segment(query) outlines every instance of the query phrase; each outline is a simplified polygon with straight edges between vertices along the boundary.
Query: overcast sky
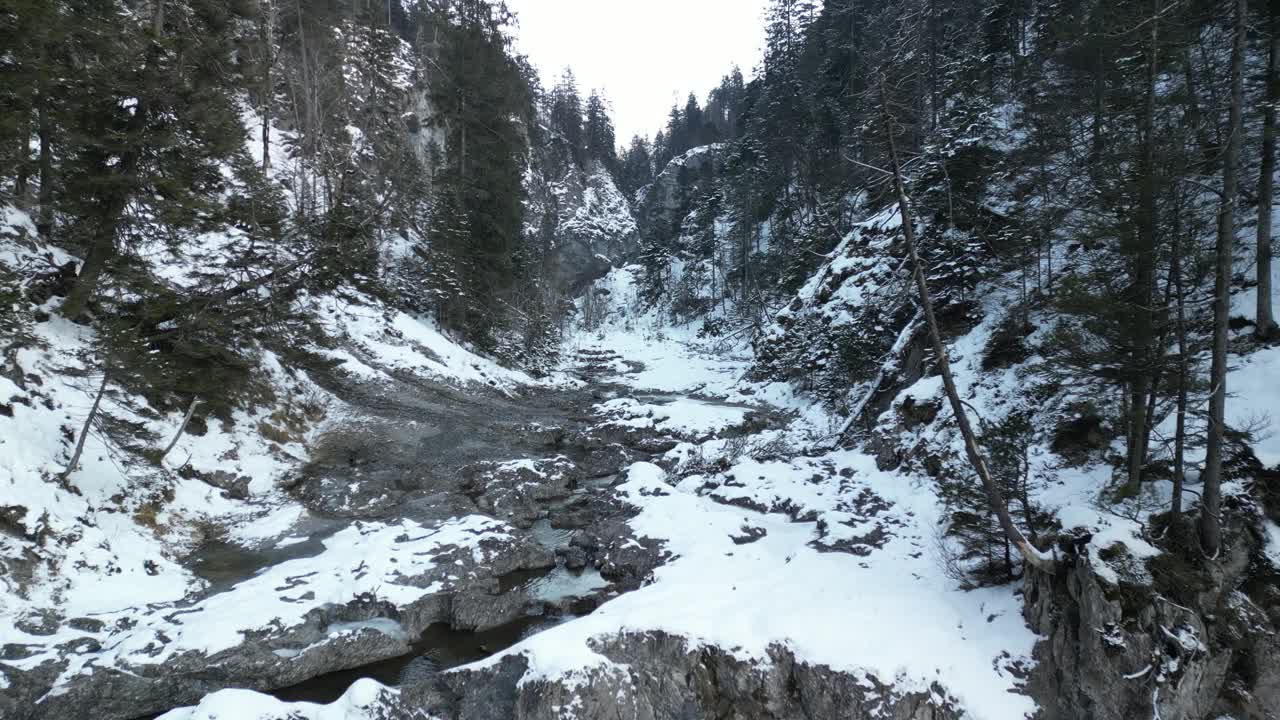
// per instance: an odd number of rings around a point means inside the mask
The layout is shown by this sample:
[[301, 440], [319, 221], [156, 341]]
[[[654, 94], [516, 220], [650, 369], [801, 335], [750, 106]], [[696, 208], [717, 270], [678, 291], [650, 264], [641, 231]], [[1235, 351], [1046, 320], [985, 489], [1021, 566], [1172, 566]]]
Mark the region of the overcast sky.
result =
[[517, 50], [527, 55], [539, 70], [545, 87], [554, 86], [565, 66], [573, 67], [584, 101], [592, 88], [602, 89], [612, 106], [619, 144], [625, 144], [637, 133], [649, 137], [664, 125], [673, 100], [682, 105], [689, 92], [696, 92], [700, 101], [736, 63], [747, 78], [758, 61], [763, 40], [763, 12], [768, 0], [505, 0], [519, 18]]

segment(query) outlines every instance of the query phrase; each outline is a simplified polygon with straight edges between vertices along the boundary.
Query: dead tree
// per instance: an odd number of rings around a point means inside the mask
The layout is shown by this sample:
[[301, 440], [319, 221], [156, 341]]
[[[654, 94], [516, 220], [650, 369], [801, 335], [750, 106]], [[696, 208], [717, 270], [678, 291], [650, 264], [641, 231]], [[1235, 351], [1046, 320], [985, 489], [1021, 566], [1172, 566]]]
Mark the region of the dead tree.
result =
[[61, 474], [59, 479], [64, 483], [77, 468], [85, 446], [86, 441], [98, 413], [101, 401], [105, 393], [110, 373], [104, 372], [102, 381], [78, 438], [73, 454], [67, 467]]
[[880, 80], [881, 110], [882, 120], [890, 155], [894, 187], [900, 212], [901, 224], [926, 325], [949, 402], [964, 441], [967, 458], [981, 480], [990, 508], [996, 515], [1005, 536], [1018, 551], [1028, 566], [1050, 573], [1054, 571], [1055, 561], [1034, 547], [1012, 520], [1005, 497], [986, 464], [956, 386], [949, 362], [949, 357], [941, 336], [928, 287], [927, 276], [918, 252], [910, 206], [906, 193], [894, 135], [894, 126], [883, 76]]

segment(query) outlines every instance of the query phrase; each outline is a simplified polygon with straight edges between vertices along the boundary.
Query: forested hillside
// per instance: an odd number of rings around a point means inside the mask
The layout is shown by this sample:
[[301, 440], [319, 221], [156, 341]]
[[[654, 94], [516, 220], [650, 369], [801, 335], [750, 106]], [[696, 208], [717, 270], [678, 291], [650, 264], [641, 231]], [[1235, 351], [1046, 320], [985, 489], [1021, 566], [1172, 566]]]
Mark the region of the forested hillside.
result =
[[[986, 319], [997, 327], [983, 358], [985, 371], [1027, 363], [1026, 411], [1065, 401], [1124, 441], [1115, 498], [1136, 496], [1147, 478], [1185, 478], [1189, 453], [1204, 458], [1209, 503], [1222, 479], [1258, 466], [1247, 446], [1268, 436], [1263, 418], [1223, 423], [1229, 356], [1267, 347], [1276, 339], [1271, 262], [1276, 74], [1272, 8], [1220, 3], [894, 3], [831, 2], [774, 2], [760, 77], [745, 86], [736, 71], [711, 93], [705, 111], [692, 95], [650, 147], [638, 139], [622, 157], [624, 169], [648, 153], [681, 190], [658, 230], [642, 226], [644, 282], [650, 298], [669, 297], [676, 316], [705, 317], [709, 335], [746, 325], [755, 339], [761, 376], [797, 382], [851, 416], [842, 441], [870, 427], [900, 381], [893, 357], [926, 331], [900, 228], [909, 212], [943, 336], [962, 334]], [[1212, 511], [1202, 530], [1211, 556], [1217, 547]], [[999, 318], [986, 318], [990, 294], [1000, 294]], [[1249, 396], [1237, 404], [1261, 412]]]
[[1241, 0], [770, 0], [760, 62], [675, 105], [654, 137], [617, 138], [605, 89], [581, 89], [572, 69], [546, 79], [516, 50], [520, 21], [498, 0], [8, 0], [0, 10], [0, 717], [223, 718], [968, 718], [1270, 720], [1280, 705], [1280, 350], [1272, 253], [1280, 67], [1280, 7]]
[[[490, 2], [390, 3], [247, 0], [232, 2], [30, 2], [5, 10], [4, 154], [6, 200], [32, 216], [41, 241], [53, 241], [85, 258], [79, 273], [42, 266], [31, 270], [50, 275], [49, 290], [67, 298], [59, 312], [72, 319], [89, 317], [120, 329], [108, 342], [112, 355], [130, 355], [131, 373], [150, 347], [163, 346], [191, 360], [157, 372], [150, 382], [162, 396], [210, 355], [232, 361], [256, 335], [295, 323], [290, 304], [300, 293], [322, 294], [344, 283], [363, 288], [399, 306], [423, 311], [479, 348], [519, 362], [554, 353], [566, 284], [557, 282], [555, 241], [543, 228], [577, 211], [576, 198], [555, 200], [547, 185], [616, 165], [611, 122], [599, 96], [583, 105], [571, 76], [547, 93], [532, 68], [510, 51], [512, 15]], [[147, 263], [157, 257], [192, 268], [182, 288], [155, 276]], [[260, 312], [269, 287], [271, 313]]]
[[[1162, 617], [1161, 602], [1203, 608], [1208, 616], [1247, 597], [1274, 618], [1277, 599], [1262, 548], [1274, 547], [1277, 355], [1272, 263], [1277, 17], [1272, 6], [1235, 3], [777, 1], [770, 6], [766, 54], [749, 83], [736, 70], [706, 96], [672, 108], [668, 125], [651, 143], [637, 138], [622, 155], [623, 186], [641, 185], [638, 281], [643, 295], [709, 342], [753, 341], [755, 379], [788, 381], [842, 418], [824, 442], [872, 451], [880, 468], [925, 474], [936, 483], [949, 520], [939, 531], [940, 559], [962, 585], [1024, 581], [1033, 628], [1081, 647], [1048, 651], [1040, 660], [1055, 671], [1061, 705], [1045, 704], [1051, 717], [1168, 717], [1266, 716], [1261, 702], [1244, 696], [1274, 682], [1255, 672], [1275, 650], [1237, 648], [1229, 668], [1207, 670], [1196, 682], [1236, 689], [1186, 691], [1188, 669], [1160, 670], [1123, 692], [1095, 677], [1079, 679], [1080, 663], [1141, 670], [1140, 653], [1090, 654], [1088, 622], [1158, 635], [1186, 618]], [[1105, 592], [1134, 592], [1116, 618], [1084, 618], [1076, 630], [1035, 609], [1049, 588], [1060, 594], [1054, 613], [1089, 604], [1089, 586], [1045, 583], [1088, 547]], [[1074, 504], [1086, 497], [1115, 521], [1083, 521]], [[1133, 521], [1135, 543], [1116, 542], [1114, 532]], [[944, 369], [942, 347], [960, 367]]]

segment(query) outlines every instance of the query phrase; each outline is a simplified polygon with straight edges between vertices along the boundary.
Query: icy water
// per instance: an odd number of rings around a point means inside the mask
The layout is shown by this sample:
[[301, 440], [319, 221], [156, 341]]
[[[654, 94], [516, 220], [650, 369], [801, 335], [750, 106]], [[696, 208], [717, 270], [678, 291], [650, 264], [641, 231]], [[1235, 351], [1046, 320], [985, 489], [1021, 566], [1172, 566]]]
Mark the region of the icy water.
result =
[[371, 678], [385, 685], [394, 686], [422, 681], [437, 673], [488, 657], [517, 643], [524, 638], [558, 624], [563, 619], [540, 616], [528, 616], [494, 629], [481, 632], [455, 630], [445, 623], [432, 624], [414, 643], [411, 654], [352, 669], [326, 674], [287, 688], [271, 691], [272, 695], [282, 700], [329, 703], [337, 699], [356, 681], [363, 678]]
[[[459, 469], [478, 461], [565, 455], [577, 461], [593, 451], [584, 448], [551, 446], [522, 430], [530, 425], [573, 427], [591, 421], [589, 409], [601, 395], [616, 395], [614, 388], [598, 386], [519, 397], [475, 396], [436, 386], [405, 383], [395, 388], [346, 387], [343, 394], [363, 411], [362, 429], [377, 442], [351, 469], [364, 484], [386, 477], [414, 477], [413, 483], [386, 483], [391, 492], [407, 487], [403, 497], [368, 517], [375, 520], [407, 517], [428, 521], [476, 509], [437, 501], [456, 484]], [[517, 594], [525, 610], [517, 619], [484, 631], [457, 629], [446, 623], [434, 623], [412, 641], [405, 655], [319, 676], [269, 693], [283, 701], [334, 702], [356, 681], [367, 677], [390, 687], [418, 683], [436, 674], [501, 653], [532, 635], [592, 611], [602, 599], [617, 593], [595, 567], [568, 569], [564, 559], [576, 531], [553, 522], [562, 510], [609, 495], [620, 479], [612, 474], [578, 480], [567, 496], [543, 506], [544, 517], [527, 528], [529, 539], [556, 553], [556, 565], [550, 569], [513, 571], [498, 577], [495, 597]], [[209, 583], [208, 592], [221, 592], [278, 563], [321, 553], [326, 539], [354, 519], [327, 512], [323, 503], [315, 503], [285, 541], [247, 548], [220, 537], [204, 542], [191, 569]], [[681, 396], [663, 397], [662, 402], [677, 401]], [[345, 466], [329, 467], [341, 474]]]
[[[357, 680], [370, 678], [390, 687], [420, 682], [437, 673], [480, 660], [507, 649], [528, 637], [572, 618], [573, 614], [559, 615], [543, 613], [525, 615], [510, 623], [485, 631], [456, 630], [445, 623], [433, 624], [413, 643], [409, 654], [354, 668], [331, 673], [270, 693], [281, 700], [330, 703], [338, 699]], [[534, 605], [550, 608], [564, 601], [589, 596], [610, 586], [594, 566], [574, 571], [565, 567], [562, 559], [558, 559], [556, 567], [549, 570], [515, 572], [500, 578], [499, 593], [520, 592]], [[529, 530], [537, 542], [554, 551], [568, 546], [575, 530], [554, 527], [549, 519], [541, 519]], [[595, 487], [607, 487], [615, 478], [607, 477], [595, 482]]]

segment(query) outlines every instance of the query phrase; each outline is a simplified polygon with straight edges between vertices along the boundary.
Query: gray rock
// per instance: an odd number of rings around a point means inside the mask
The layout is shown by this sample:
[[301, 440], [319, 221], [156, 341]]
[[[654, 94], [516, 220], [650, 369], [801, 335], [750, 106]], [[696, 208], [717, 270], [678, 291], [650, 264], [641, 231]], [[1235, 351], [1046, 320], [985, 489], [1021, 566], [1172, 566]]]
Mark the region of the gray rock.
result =
[[448, 673], [404, 690], [406, 703], [451, 720], [559, 720], [562, 708], [573, 707], [578, 720], [626, 718], [630, 720], [690, 720], [694, 718], [732, 718], [736, 720], [871, 720], [950, 720], [961, 717], [956, 705], [939, 686], [930, 693], [903, 694], [857, 676], [798, 661], [788, 649], [776, 645], [769, 650], [769, 663], [744, 662], [717, 648], [690, 647], [684, 639], [659, 632], [613, 636], [596, 641], [592, 648], [617, 664], [610, 669], [594, 670], [570, 684], [554, 679], [536, 679], [521, 683], [529, 662], [523, 656], [510, 656], [489, 668]]
[[[1151, 584], [1121, 575], [1118, 586], [1101, 579], [1091, 566], [1101, 558], [1065, 554], [1056, 577], [1034, 572], [1027, 577], [1025, 613], [1031, 627], [1044, 637], [1035, 650], [1037, 666], [1031, 676], [1030, 689], [1042, 708], [1042, 720], [1123, 720], [1152, 717], [1188, 719], [1227, 717], [1252, 720], [1273, 720], [1280, 702], [1280, 636], [1277, 632], [1275, 597], [1266, 592], [1280, 576], [1270, 564], [1260, 558], [1260, 530], [1238, 516], [1228, 524], [1223, 555], [1214, 561], [1184, 560], [1174, 550], [1155, 557], [1149, 569]], [[1113, 568], [1126, 558], [1108, 558]]]

